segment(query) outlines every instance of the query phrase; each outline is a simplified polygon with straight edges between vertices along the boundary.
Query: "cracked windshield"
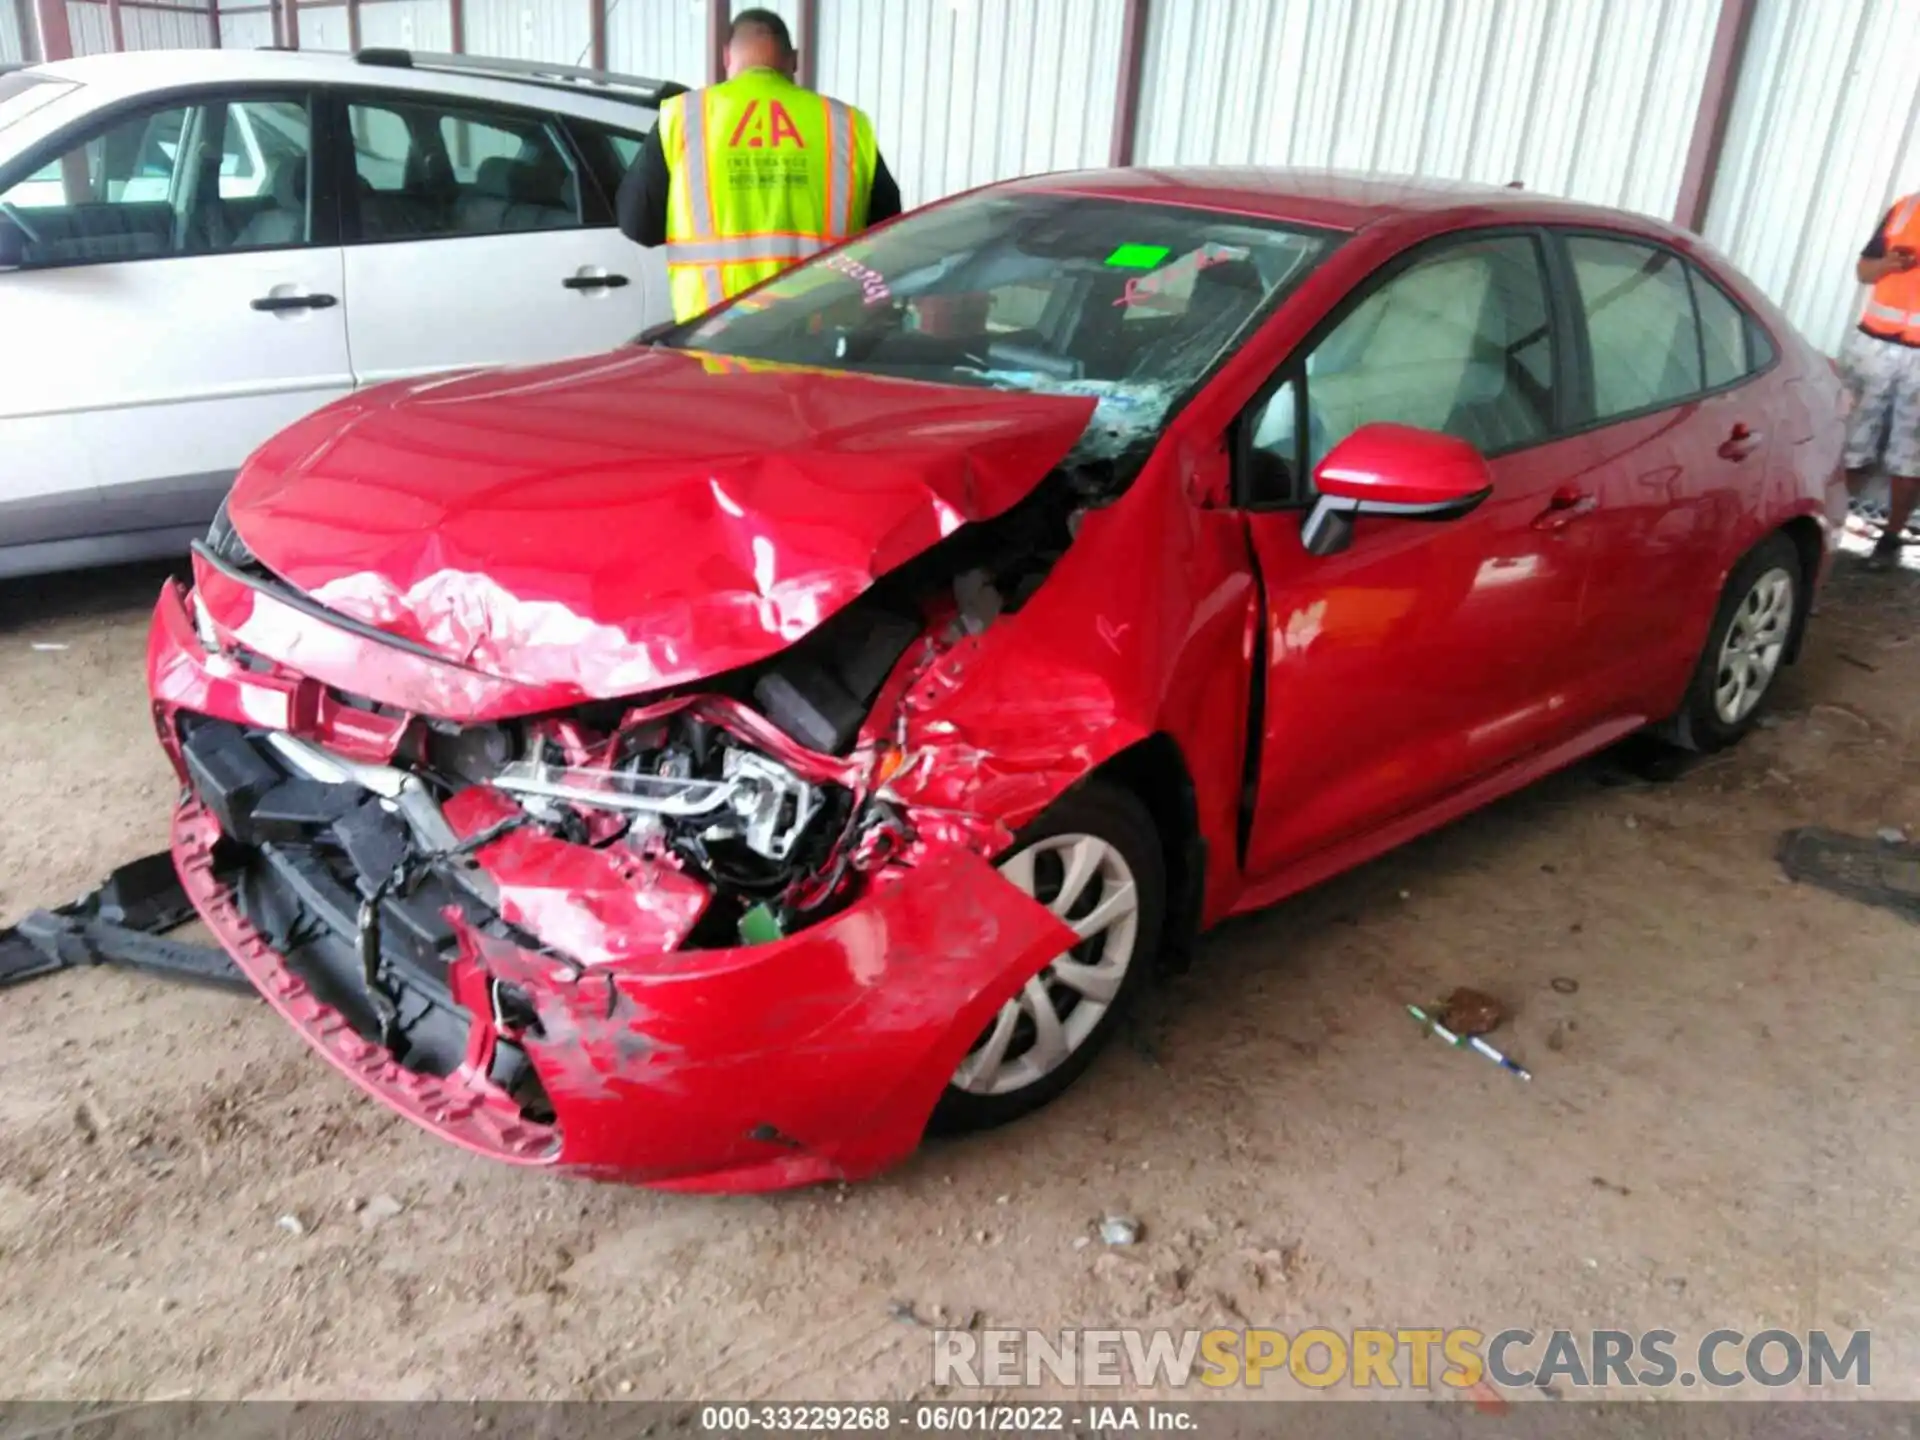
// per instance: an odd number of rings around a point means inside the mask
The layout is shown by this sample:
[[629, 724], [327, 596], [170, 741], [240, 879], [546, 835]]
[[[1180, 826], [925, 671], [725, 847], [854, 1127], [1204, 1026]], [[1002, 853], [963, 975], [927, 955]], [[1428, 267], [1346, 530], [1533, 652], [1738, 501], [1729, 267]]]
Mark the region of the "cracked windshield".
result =
[[913, 215], [800, 267], [664, 339], [664, 343], [728, 357], [863, 371], [929, 381], [1094, 397], [1098, 406], [1076, 453], [1081, 460], [1115, 456], [1157, 433], [1171, 407], [1220, 359], [1237, 337], [1313, 268], [1329, 244], [1320, 234], [1213, 212], [1061, 195], [1001, 195], [966, 198]]

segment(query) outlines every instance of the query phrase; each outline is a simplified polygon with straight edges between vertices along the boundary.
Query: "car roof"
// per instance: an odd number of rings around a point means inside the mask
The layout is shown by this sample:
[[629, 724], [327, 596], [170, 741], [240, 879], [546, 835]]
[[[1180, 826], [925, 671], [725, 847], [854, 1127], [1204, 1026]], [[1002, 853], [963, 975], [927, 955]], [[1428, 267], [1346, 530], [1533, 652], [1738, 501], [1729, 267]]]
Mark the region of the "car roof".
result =
[[1514, 187], [1343, 170], [1275, 167], [1181, 166], [1059, 172], [1011, 182], [1015, 188], [1192, 206], [1351, 233], [1377, 223], [1423, 216], [1438, 222], [1470, 219], [1477, 223], [1522, 223], [1601, 224], [1670, 239], [1683, 232], [1643, 215], [1546, 196]]
[[[664, 82], [567, 67], [469, 57], [414, 55], [398, 50], [362, 50], [357, 56], [344, 52], [258, 48], [134, 51], [99, 54], [30, 66], [32, 73], [85, 85], [95, 104], [199, 84], [350, 84], [527, 102], [537, 94], [540, 103], [554, 109], [572, 109], [562, 97], [570, 97], [597, 109], [595, 102], [654, 109], [652, 90]], [[681, 87], [667, 84], [662, 94], [676, 93]]]

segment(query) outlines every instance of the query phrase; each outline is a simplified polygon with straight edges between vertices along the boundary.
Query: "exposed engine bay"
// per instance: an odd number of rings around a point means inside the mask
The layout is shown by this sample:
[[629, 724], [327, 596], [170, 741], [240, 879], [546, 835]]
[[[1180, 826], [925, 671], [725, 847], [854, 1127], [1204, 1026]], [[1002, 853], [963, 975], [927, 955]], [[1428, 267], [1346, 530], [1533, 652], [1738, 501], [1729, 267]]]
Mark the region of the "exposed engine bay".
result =
[[845, 894], [853, 853], [862, 840], [884, 832], [897, 839], [905, 835], [898, 817], [849, 770], [838, 779], [817, 768], [808, 776], [750, 744], [715, 718], [722, 707], [693, 706], [659, 718], [625, 719], [598, 733], [577, 719], [545, 720], [442, 733], [428, 729], [421, 772], [448, 799], [467, 785], [489, 786], [517, 804], [521, 820], [563, 841], [671, 867], [710, 886], [715, 897], [704, 923], [681, 941], [689, 946], [740, 944], [744, 915], [761, 905], [760, 935], [787, 932]]
[[512, 797], [532, 822], [573, 843], [625, 849], [670, 864], [714, 887], [714, 910], [686, 944], [737, 944], [743, 915], [759, 905], [781, 934], [813, 922], [853, 897], [856, 880], [913, 840], [911, 823], [887, 797], [885, 784], [908, 760], [895, 737], [912, 678], [960, 640], [1020, 608], [1070, 542], [1078, 493], [1064, 473], [998, 520], [969, 528], [889, 577], [802, 640], [759, 666], [705, 683], [696, 695], [649, 697], [638, 707], [612, 702], [561, 716], [459, 729], [428, 721], [419, 774], [446, 795], [462, 784], [483, 784]]

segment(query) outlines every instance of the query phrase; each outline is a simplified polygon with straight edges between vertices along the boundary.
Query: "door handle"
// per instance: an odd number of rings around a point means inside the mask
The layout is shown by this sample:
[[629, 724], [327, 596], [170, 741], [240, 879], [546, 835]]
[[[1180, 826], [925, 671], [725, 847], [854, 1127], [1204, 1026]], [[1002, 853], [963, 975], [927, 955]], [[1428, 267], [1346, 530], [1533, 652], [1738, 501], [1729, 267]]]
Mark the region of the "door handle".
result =
[[254, 299], [250, 303], [253, 310], [265, 312], [284, 312], [305, 309], [324, 309], [333, 307], [338, 303], [336, 297], [326, 294], [308, 294], [304, 295], [270, 295]]
[[605, 274], [603, 275], [576, 275], [565, 278], [562, 282], [564, 287], [574, 290], [611, 289], [625, 287], [630, 282], [626, 276], [619, 274]]
[[1549, 500], [1548, 507], [1532, 523], [1533, 529], [1551, 532], [1562, 530], [1576, 519], [1591, 512], [1598, 504], [1594, 496], [1571, 483], [1558, 488]]
[[1733, 461], [1744, 460], [1759, 448], [1763, 440], [1763, 435], [1753, 431], [1745, 423], [1737, 423], [1716, 451], [1721, 458]]

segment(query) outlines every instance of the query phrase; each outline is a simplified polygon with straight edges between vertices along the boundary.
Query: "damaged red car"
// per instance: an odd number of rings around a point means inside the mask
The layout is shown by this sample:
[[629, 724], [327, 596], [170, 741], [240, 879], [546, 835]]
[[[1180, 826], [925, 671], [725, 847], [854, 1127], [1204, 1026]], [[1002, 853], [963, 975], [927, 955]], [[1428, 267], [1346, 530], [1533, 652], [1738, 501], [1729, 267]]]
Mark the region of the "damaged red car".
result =
[[1695, 238], [1645, 219], [1504, 192], [1283, 172], [1148, 171], [1056, 176], [988, 188], [906, 216], [686, 324], [593, 359], [382, 385], [315, 413], [251, 457], [183, 586], [161, 596], [147, 657], [156, 726], [183, 782], [172, 846], [185, 888], [235, 961], [306, 1040], [362, 1087], [445, 1139], [503, 1160], [670, 1187], [745, 1190], [868, 1175], [910, 1153], [927, 1130], [991, 1126], [1036, 1108], [1078, 1077], [1152, 970], [1225, 916], [1273, 902], [1646, 726], [1700, 749], [1735, 740], [1795, 651], [1844, 514], [1840, 385], [1770, 303]]

